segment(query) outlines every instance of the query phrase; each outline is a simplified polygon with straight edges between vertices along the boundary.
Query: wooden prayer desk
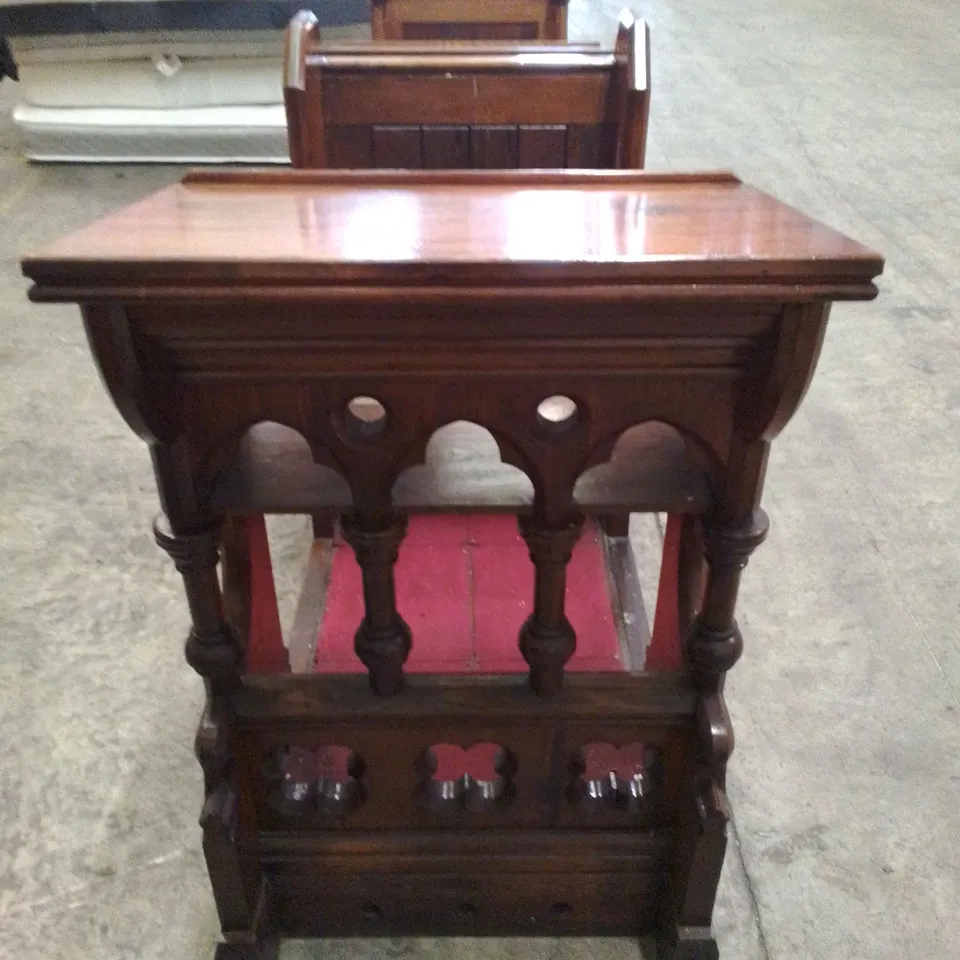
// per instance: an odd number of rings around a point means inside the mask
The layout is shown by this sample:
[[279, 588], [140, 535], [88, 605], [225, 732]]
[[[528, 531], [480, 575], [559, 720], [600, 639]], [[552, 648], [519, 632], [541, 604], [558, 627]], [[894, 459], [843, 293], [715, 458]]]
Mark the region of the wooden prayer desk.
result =
[[[881, 257], [725, 174], [338, 172], [198, 173], [25, 259], [33, 300], [80, 303], [94, 355], [117, 408], [151, 449], [164, 515], [155, 533], [182, 573], [193, 620], [185, 656], [206, 681], [208, 700], [196, 744], [205, 779], [203, 843], [224, 935], [221, 959], [270, 956], [278, 936], [362, 934], [654, 934], [664, 959], [717, 957], [710, 921], [730, 816], [724, 777], [734, 738], [722, 693], [724, 675], [742, 653], [734, 611], [741, 569], [768, 529], [760, 498], [770, 443], [798, 407], [814, 370], [832, 300], [873, 298]], [[517, 613], [490, 618], [479, 574], [472, 583], [474, 630], [507, 650], [500, 667], [413, 674], [420, 638], [431, 636], [432, 600], [415, 616], [393, 571], [431, 547], [429, 514], [459, 513], [471, 533], [447, 557], [473, 550], [493, 579], [517, 561], [516, 537], [486, 514], [515, 515], [530, 558], [516, 631], [524, 663], [497, 629]], [[264, 552], [262, 513], [338, 514], [356, 561], [356, 652], [369, 674], [316, 673], [325, 652], [280, 643], [272, 581]], [[624, 542], [603, 541], [589, 517], [630, 511], [670, 513], [652, 639], [639, 644], [634, 574]], [[567, 561], [589, 579], [602, 552], [608, 557], [613, 615], [583, 613], [591, 585], [566, 584]], [[610, 621], [624, 642], [615, 666], [577, 665], [576, 632], [588, 649]], [[504, 462], [479, 452], [460, 420], [488, 429]], [[323, 542], [317, 553], [351, 559], [350, 549]], [[424, 590], [446, 578], [443, 563], [419, 581]]]

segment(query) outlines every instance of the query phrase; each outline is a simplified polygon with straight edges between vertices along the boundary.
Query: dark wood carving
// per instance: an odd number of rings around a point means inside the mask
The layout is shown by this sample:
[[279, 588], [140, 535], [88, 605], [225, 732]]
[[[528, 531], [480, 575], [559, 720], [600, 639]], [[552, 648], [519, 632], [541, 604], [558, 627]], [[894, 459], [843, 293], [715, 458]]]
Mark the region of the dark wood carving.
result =
[[[761, 498], [770, 444], [800, 404], [816, 365], [832, 299], [870, 299], [882, 262], [877, 255], [727, 175], [502, 171], [199, 173], [24, 260], [35, 300], [80, 302], [92, 350], [115, 405], [150, 448], [164, 515], [156, 534], [181, 571], [191, 615], [187, 659], [204, 676], [208, 705], [195, 744], [204, 775], [203, 843], [225, 939], [219, 960], [262, 960], [273, 955], [277, 936], [450, 934], [655, 935], [662, 960], [716, 960], [712, 915], [731, 817], [725, 778], [734, 743], [722, 682], [744, 647], [735, 614], [741, 570], [767, 531]], [[464, 510], [517, 512], [535, 569], [535, 589], [521, 642], [532, 676], [404, 676], [404, 661], [416, 637], [397, 611], [392, 571], [408, 513]], [[361, 566], [365, 606], [355, 644], [370, 676], [292, 674], [278, 648], [278, 673], [245, 671], [252, 625], [264, 622], [251, 538], [269, 510], [338, 517]], [[564, 612], [568, 560], [582, 517], [624, 515], [631, 510], [671, 512], [653, 638], [673, 637], [682, 665], [644, 669], [640, 650], [630, 672], [580, 674], [562, 669], [576, 641]], [[437, 138], [383, 129], [376, 144], [437, 159], [556, 147], [557, 131], [539, 131], [536, 146], [508, 129], [475, 140], [441, 116]], [[513, 471], [492, 494], [472, 456], [426, 456], [432, 436], [456, 420], [483, 426]], [[630, 151], [629, 139], [601, 140], [605, 163]], [[581, 84], [609, 101], [611, 72]], [[297, 641], [288, 662], [309, 669], [310, 643]], [[301, 138], [326, 155], [323, 127], [310, 127]], [[566, 130], [567, 151], [591, 140], [575, 123]], [[553, 89], [527, 104], [563, 103]], [[543, 115], [542, 128], [572, 122]]]

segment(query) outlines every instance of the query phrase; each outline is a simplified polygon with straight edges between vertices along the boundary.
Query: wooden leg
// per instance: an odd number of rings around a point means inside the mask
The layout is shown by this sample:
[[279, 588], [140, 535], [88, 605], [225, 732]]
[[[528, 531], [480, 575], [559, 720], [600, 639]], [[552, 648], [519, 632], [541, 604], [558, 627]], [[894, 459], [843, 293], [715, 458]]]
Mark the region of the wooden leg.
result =
[[705, 691], [722, 690], [724, 675], [736, 662], [742, 651], [742, 638], [734, 614], [741, 574], [752, 552], [766, 537], [769, 522], [764, 511], [757, 509], [743, 524], [732, 526], [705, 522], [703, 526], [707, 572], [702, 607], [691, 627], [687, 652], [695, 685]]
[[534, 612], [521, 628], [519, 642], [521, 652], [530, 667], [530, 684], [539, 694], [550, 694], [562, 686], [564, 666], [576, 649], [576, 635], [564, 612], [566, 579], [566, 569], [582, 527], [582, 517], [557, 528], [543, 527], [536, 517], [520, 517], [520, 530], [528, 546], [535, 570]]
[[269, 883], [263, 878], [260, 883], [257, 906], [249, 926], [238, 930], [224, 929], [225, 942], [218, 944], [215, 949], [214, 960], [277, 960], [279, 949], [279, 938], [275, 932], [276, 928], [271, 910]]
[[719, 950], [710, 927], [674, 927], [657, 940], [657, 960], [719, 960]]
[[406, 519], [398, 516], [371, 518], [356, 514], [342, 519], [343, 536], [353, 549], [362, 573], [365, 615], [355, 637], [355, 649], [359, 658], [368, 667], [371, 685], [378, 695], [391, 695], [398, 693], [404, 685], [403, 665], [409, 655], [412, 643], [411, 630], [396, 609], [393, 569], [406, 528]]
[[221, 943], [216, 946], [214, 960], [276, 960], [279, 949], [279, 940], [275, 936], [256, 943]]
[[191, 627], [185, 646], [185, 658], [190, 666], [219, 690], [231, 689], [238, 682], [244, 653], [242, 644], [225, 618], [224, 607], [217, 571], [219, 559], [220, 527], [216, 524], [203, 531], [187, 534], [174, 532], [166, 517], [160, 515], [154, 523], [155, 542], [170, 555], [182, 577], [191, 615]]

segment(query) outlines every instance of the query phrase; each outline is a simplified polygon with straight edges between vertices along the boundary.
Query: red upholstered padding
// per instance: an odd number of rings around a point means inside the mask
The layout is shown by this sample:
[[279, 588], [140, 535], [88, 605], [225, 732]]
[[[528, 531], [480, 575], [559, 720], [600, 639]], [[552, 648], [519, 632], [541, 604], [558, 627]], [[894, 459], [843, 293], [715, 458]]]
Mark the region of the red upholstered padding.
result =
[[[475, 515], [413, 516], [395, 568], [398, 609], [413, 631], [413, 649], [405, 667], [409, 673], [514, 673], [528, 670], [517, 648], [518, 631], [532, 610], [533, 570], [525, 543], [519, 535], [515, 516]], [[577, 651], [566, 667], [573, 671], [615, 671], [623, 669], [619, 641], [611, 607], [604, 559], [597, 529], [590, 524], [576, 546], [567, 574], [566, 613], [577, 633]], [[335, 547], [326, 607], [318, 642], [315, 670], [326, 673], [363, 671], [353, 651], [353, 638], [363, 614], [360, 570], [348, 545]]]

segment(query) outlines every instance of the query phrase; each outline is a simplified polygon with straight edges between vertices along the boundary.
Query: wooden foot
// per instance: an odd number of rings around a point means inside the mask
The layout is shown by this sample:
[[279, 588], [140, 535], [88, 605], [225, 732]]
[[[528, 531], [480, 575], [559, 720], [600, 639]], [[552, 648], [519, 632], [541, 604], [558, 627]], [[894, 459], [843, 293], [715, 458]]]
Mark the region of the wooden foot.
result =
[[231, 942], [218, 944], [215, 949], [214, 960], [277, 960], [279, 948], [279, 940], [275, 937], [271, 937], [256, 943], [243, 943]]
[[710, 927], [673, 927], [657, 940], [657, 960], [719, 960], [719, 950]]
[[218, 944], [215, 949], [214, 960], [277, 960], [279, 952], [279, 938], [274, 931], [277, 929], [274, 920], [269, 886], [265, 878], [261, 878], [258, 890], [256, 908], [241, 928], [223, 926], [225, 942]]

